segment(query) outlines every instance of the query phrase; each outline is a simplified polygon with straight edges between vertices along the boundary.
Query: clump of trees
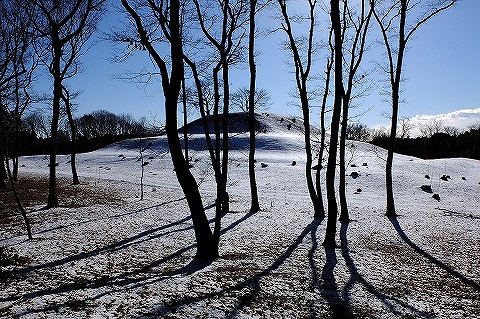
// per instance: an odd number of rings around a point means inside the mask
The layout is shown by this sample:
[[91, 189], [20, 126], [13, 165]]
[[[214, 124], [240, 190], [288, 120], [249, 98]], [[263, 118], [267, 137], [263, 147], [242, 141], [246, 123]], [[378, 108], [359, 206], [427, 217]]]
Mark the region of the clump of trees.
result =
[[[105, 110], [97, 110], [73, 119], [76, 130], [76, 150], [79, 152], [87, 152], [95, 150], [115, 142], [128, 138], [143, 137], [164, 134], [163, 128], [150, 124], [145, 118], [135, 119], [131, 114], [122, 114], [118, 115]], [[51, 119], [45, 112], [35, 111], [25, 115], [20, 121], [20, 126], [18, 138], [19, 142], [18, 154], [23, 155], [47, 154], [50, 141], [49, 123]], [[59, 154], [70, 154], [72, 139], [73, 134], [69, 123], [65, 116], [61, 116], [58, 132], [58, 140], [57, 149]]]
[[[426, 159], [462, 157], [480, 160], [480, 128], [472, 128], [462, 133], [458, 133], [456, 129], [454, 134], [441, 131], [426, 135], [413, 138], [397, 138], [395, 146], [394, 152]], [[384, 136], [380, 136], [372, 139], [371, 143], [384, 148], [388, 147], [388, 137]]]

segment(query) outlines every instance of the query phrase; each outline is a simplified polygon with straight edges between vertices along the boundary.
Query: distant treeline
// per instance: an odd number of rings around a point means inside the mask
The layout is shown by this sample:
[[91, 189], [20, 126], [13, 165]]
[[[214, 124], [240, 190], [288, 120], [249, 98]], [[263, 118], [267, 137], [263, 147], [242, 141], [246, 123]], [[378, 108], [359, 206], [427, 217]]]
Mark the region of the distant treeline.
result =
[[[104, 110], [100, 110], [87, 114], [75, 119], [76, 133], [76, 148], [77, 152], [87, 152], [99, 149], [112, 143], [120, 141], [125, 139], [158, 135], [163, 133], [162, 129], [148, 124], [144, 118], [137, 120], [128, 114], [124, 114], [118, 115]], [[18, 137], [18, 151], [20, 156], [25, 155], [48, 154], [51, 140], [49, 134], [50, 119], [40, 112], [35, 112], [27, 115], [22, 118]], [[58, 154], [69, 154], [71, 150], [71, 131], [68, 121], [64, 121], [59, 129], [58, 150]], [[9, 143], [14, 143], [13, 138]]]
[[[462, 157], [480, 160], [480, 128], [474, 128], [460, 134], [450, 135], [446, 133], [436, 133], [429, 137], [407, 138], [397, 138], [395, 148], [395, 152], [406, 155], [414, 156], [424, 159], [449, 158]], [[388, 137], [383, 136], [373, 137], [371, 143], [387, 149], [389, 140]]]

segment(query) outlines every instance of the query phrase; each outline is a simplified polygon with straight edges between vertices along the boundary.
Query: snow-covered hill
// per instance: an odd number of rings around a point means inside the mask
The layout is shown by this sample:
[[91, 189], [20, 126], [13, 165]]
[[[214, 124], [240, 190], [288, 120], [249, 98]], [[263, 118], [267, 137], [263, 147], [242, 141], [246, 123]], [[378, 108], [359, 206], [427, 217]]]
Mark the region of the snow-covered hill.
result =
[[[187, 206], [175, 176], [169, 155], [166, 137], [126, 140], [94, 152], [78, 155], [77, 167], [82, 183], [78, 192], [95, 189], [121, 197], [121, 201], [96, 203], [82, 207], [62, 207], [45, 211], [30, 207], [35, 240], [26, 242], [20, 217], [10, 226], [0, 224], [0, 246], [7, 246], [30, 259], [26, 266], [10, 266], [2, 278], [0, 297], [0, 317], [11, 318], [345, 318], [477, 318], [480, 311], [480, 216], [480, 162], [466, 159], [425, 160], [399, 155], [394, 160], [394, 186], [399, 217], [391, 220], [385, 217], [384, 165], [385, 151], [366, 143], [350, 142], [348, 148], [347, 193], [352, 222], [338, 225], [338, 242], [342, 247], [333, 251], [321, 247], [326, 221], [314, 221], [304, 179], [305, 161], [301, 121], [287, 116], [262, 114], [258, 119], [256, 171], [262, 212], [249, 215], [248, 160], [248, 135], [240, 117], [231, 139], [229, 190], [232, 211], [224, 217], [219, 260], [199, 270], [189, 263], [194, 255], [194, 237]], [[207, 207], [214, 202], [215, 187], [201, 126], [191, 125], [189, 137], [193, 168]], [[22, 174], [46, 176], [48, 160], [45, 156], [21, 157]], [[139, 150], [147, 145], [145, 173], [145, 200], [139, 201], [141, 167]], [[58, 173], [68, 177], [70, 167], [67, 156], [58, 156]], [[433, 193], [423, 191], [421, 185], [430, 185]], [[213, 208], [207, 208], [208, 215], [213, 218]], [[431, 197], [438, 193], [440, 201]]]

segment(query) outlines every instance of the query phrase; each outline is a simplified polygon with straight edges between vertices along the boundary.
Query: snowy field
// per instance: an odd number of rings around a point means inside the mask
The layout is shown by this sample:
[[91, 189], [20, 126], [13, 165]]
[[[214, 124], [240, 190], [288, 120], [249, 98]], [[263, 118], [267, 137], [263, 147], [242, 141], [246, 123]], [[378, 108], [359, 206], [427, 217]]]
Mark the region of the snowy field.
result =
[[[256, 170], [262, 210], [254, 215], [248, 212], [249, 202], [247, 134], [239, 134], [231, 139], [229, 190], [231, 211], [223, 219], [219, 259], [208, 265], [191, 263], [195, 252], [194, 234], [187, 205], [172, 168], [165, 137], [123, 141], [98, 151], [78, 155], [77, 165], [82, 185], [72, 186], [63, 181], [58, 188], [70, 190], [68, 198], [59, 198], [61, 208], [41, 210], [43, 203], [27, 207], [33, 226], [34, 240], [27, 241], [21, 217], [15, 216], [0, 224], [0, 245], [19, 255], [20, 263], [0, 268], [0, 318], [480, 318], [480, 162], [466, 159], [423, 160], [396, 154], [394, 164], [394, 181], [398, 218], [389, 219], [384, 216], [385, 200], [384, 179], [385, 151], [364, 143], [352, 142], [348, 149], [347, 192], [352, 222], [338, 224], [338, 249], [322, 248], [326, 221], [314, 221], [304, 178], [305, 160], [300, 123], [286, 117], [262, 115], [265, 131], [258, 135], [257, 165]], [[212, 223], [215, 188], [211, 168], [201, 135], [191, 135], [193, 166]], [[21, 178], [47, 178], [48, 158], [44, 156], [21, 157]], [[139, 149], [150, 143], [146, 155], [144, 200], [140, 200], [140, 175]], [[68, 156], [58, 156], [58, 171], [61, 177], [69, 178]], [[432, 186], [432, 194], [421, 190], [422, 185]], [[357, 179], [349, 176], [352, 172], [360, 173]], [[432, 198], [433, 193], [440, 195], [440, 201]], [[446, 181], [439, 179], [444, 175], [451, 176]]]

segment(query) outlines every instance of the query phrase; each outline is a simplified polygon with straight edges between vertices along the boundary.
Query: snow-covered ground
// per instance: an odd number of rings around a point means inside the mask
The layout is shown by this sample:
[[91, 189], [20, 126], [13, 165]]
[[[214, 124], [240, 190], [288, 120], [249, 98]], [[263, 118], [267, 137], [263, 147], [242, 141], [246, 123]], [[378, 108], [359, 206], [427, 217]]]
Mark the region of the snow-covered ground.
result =
[[[385, 151], [364, 143], [354, 142], [348, 149], [347, 192], [352, 222], [338, 224], [338, 249], [324, 249], [322, 245], [326, 221], [315, 221], [304, 181], [305, 159], [300, 123], [287, 117], [261, 115], [265, 128], [258, 136], [257, 164], [256, 171], [262, 210], [254, 214], [248, 213], [249, 203], [247, 134], [237, 134], [231, 141], [229, 189], [231, 210], [223, 219], [219, 259], [208, 265], [191, 264], [195, 252], [193, 228], [187, 205], [172, 168], [165, 137], [123, 141], [98, 151], [78, 155], [77, 165], [82, 184], [78, 193], [92, 192], [92, 198], [111, 195], [110, 199], [40, 211], [41, 206], [29, 207], [35, 240], [27, 241], [20, 215], [8, 224], [0, 223], [0, 246], [9, 248], [28, 261], [22, 264], [0, 268], [0, 317], [5, 318], [480, 318], [480, 162], [466, 159], [425, 160], [399, 155], [395, 156], [394, 173], [396, 201], [399, 217], [391, 220], [385, 217], [384, 163]], [[190, 139], [194, 164], [193, 170], [199, 183], [209, 217], [213, 218], [214, 182], [202, 135], [191, 135]], [[21, 157], [22, 176], [48, 176], [48, 159], [43, 156]], [[150, 144], [146, 154], [144, 201], [140, 199], [140, 147]], [[59, 175], [68, 177], [70, 168], [67, 156], [58, 156]], [[439, 201], [419, 188], [428, 184], [440, 197]], [[360, 173], [357, 179], [349, 176], [352, 172]], [[451, 176], [446, 182], [439, 178], [444, 175]]]

